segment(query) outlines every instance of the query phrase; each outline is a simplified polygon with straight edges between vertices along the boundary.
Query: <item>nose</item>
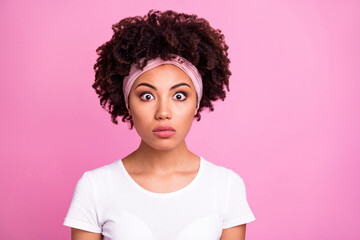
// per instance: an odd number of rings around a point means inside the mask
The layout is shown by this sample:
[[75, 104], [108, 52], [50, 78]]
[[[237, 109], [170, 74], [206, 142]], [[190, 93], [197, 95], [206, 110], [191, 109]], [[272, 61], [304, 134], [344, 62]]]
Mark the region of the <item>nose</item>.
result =
[[165, 98], [161, 98], [157, 103], [157, 107], [155, 117], [158, 120], [171, 119], [172, 115], [171, 110], [171, 103]]

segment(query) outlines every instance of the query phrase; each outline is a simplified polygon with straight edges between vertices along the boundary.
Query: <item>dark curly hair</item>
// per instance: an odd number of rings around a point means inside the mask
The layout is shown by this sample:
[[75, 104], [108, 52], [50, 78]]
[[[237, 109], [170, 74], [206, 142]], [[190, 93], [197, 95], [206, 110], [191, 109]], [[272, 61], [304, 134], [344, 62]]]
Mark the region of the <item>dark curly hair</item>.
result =
[[[229, 69], [228, 47], [224, 40], [224, 36], [219, 29], [214, 29], [210, 26], [208, 21], [193, 14], [191, 15], [177, 12], [170, 10], [162, 12], [157, 10], [151, 10], [143, 17], [138, 16], [126, 18], [111, 26], [114, 33], [110, 41], [105, 43], [96, 49], [98, 56], [96, 63], [94, 66], [95, 74], [95, 82], [92, 86], [96, 91], [100, 99], [100, 105], [111, 114], [111, 119], [113, 123], [118, 124], [116, 120], [117, 116], [123, 116], [121, 121], [129, 120], [131, 124], [130, 130], [134, 124], [130, 115], [125, 105], [124, 96], [122, 89], [124, 77], [130, 73], [131, 64], [136, 63], [138, 68], [142, 70], [149, 60], [160, 57], [164, 60], [172, 59], [174, 54], [183, 57], [191, 62], [198, 70], [202, 77], [203, 83], [203, 94], [197, 114], [195, 116], [199, 122], [201, 118], [200, 112], [205, 108], [209, 108], [211, 112], [214, 110], [212, 102], [220, 99], [224, 101], [226, 94], [224, 87], [229, 91], [229, 77], [231, 73]], [[143, 58], [146, 58], [143, 62], [138, 61]]]

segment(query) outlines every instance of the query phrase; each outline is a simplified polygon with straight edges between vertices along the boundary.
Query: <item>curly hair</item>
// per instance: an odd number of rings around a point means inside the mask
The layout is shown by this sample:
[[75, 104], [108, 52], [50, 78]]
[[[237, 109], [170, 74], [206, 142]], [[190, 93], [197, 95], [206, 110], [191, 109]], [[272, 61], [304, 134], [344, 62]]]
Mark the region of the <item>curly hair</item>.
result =
[[[94, 66], [95, 74], [95, 82], [92, 86], [96, 91], [100, 99], [100, 105], [111, 114], [111, 119], [113, 123], [118, 124], [116, 118], [123, 115], [122, 122], [129, 121], [132, 129], [134, 124], [130, 115], [125, 105], [124, 96], [122, 89], [124, 77], [128, 75], [132, 64], [137, 64], [136, 67], [142, 70], [146, 65], [149, 60], [160, 57], [164, 60], [168, 60], [172, 58], [174, 54], [183, 57], [191, 62], [198, 70], [202, 77], [203, 83], [203, 94], [196, 117], [199, 122], [201, 118], [200, 112], [205, 108], [209, 108], [211, 112], [215, 110], [212, 103], [220, 98], [223, 102], [227, 94], [224, 89], [225, 85], [229, 92], [229, 77], [231, 73], [229, 69], [228, 47], [225, 41], [224, 36], [219, 29], [214, 29], [210, 26], [208, 21], [193, 14], [178, 13], [174, 11], [170, 10], [162, 12], [157, 10], [152, 9], [143, 17], [138, 16], [126, 18], [111, 26], [114, 33], [110, 41], [105, 43], [96, 49], [98, 56], [96, 63]], [[143, 57], [145, 61], [140, 61]]]

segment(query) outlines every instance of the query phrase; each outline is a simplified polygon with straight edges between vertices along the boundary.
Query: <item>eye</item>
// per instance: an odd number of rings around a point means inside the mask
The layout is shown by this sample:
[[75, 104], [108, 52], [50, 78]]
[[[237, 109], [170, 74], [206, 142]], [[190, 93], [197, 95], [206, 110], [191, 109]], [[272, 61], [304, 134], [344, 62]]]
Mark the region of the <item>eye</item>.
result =
[[187, 95], [187, 93], [180, 91], [182, 92], [177, 92], [174, 97], [175, 97], [176, 100], [184, 101], [186, 99]]
[[139, 97], [144, 101], [152, 100], [150, 99], [153, 98], [152, 94], [149, 92], [144, 92], [140, 94]]

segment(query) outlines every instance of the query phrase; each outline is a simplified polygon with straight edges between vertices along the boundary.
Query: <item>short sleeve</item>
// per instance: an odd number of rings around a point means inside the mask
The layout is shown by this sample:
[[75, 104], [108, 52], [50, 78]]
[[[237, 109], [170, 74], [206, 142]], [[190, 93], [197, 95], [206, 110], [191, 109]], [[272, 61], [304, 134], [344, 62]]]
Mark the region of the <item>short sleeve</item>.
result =
[[101, 233], [102, 231], [101, 225], [99, 224], [96, 203], [94, 188], [90, 179], [89, 180], [88, 172], [85, 172], [81, 178], [77, 182], [71, 203], [64, 221], [63, 225], [88, 231], [97, 233]]
[[243, 180], [238, 174], [231, 170], [228, 183], [226, 196], [225, 207], [225, 212], [223, 222], [223, 229], [247, 223], [256, 220], [251, 210], [247, 201], [245, 185]]

